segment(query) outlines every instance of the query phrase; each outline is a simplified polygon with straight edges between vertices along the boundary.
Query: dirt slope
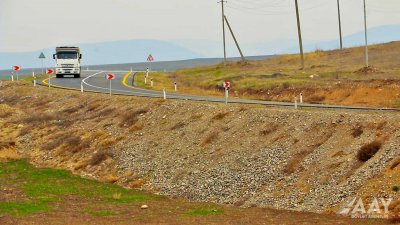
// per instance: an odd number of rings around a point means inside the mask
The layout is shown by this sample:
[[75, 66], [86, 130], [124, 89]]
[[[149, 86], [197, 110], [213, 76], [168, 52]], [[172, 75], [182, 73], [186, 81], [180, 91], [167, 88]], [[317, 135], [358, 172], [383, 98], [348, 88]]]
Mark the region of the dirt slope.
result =
[[[135, 188], [142, 188], [169, 195], [177, 195], [193, 200], [210, 201], [248, 207], [254, 205], [313, 212], [333, 212], [355, 195], [366, 198], [391, 196], [398, 200], [399, 194], [391, 189], [399, 183], [399, 167], [392, 164], [398, 159], [400, 151], [399, 114], [394, 112], [296, 110], [285, 108], [267, 108], [259, 106], [248, 106], [198, 103], [127, 97], [109, 97], [104, 95], [86, 94], [42, 88], [34, 89], [29, 86], [8, 84], [0, 89], [1, 129], [11, 129], [18, 134], [15, 140], [17, 150], [29, 157], [38, 165], [69, 169], [75, 173]], [[363, 163], [357, 155], [360, 149], [375, 141], [379, 146], [378, 151]], [[394, 212], [400, 207], [395, 204], [390, 208]]]

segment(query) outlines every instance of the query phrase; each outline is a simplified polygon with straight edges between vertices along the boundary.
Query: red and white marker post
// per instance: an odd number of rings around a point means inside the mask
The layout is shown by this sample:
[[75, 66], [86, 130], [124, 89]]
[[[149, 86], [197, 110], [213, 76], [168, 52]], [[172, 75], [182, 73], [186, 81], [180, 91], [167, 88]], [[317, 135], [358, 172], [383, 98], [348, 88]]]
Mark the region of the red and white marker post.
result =
[[112, 80], [116, 79], [115, 78], [115, 75], [113, 74], [107, 74], [106, 77], [107, 81], [108, 79], [110, 83], [110, 87], [109, 91], [110, 97], [112, 94]]
[[47, 69], [46, 72], [47, 75], [48, 73], [48, 86], [50, 89], [51, 85], [51, 75], [54, 74], [54, 70], [52, 69]]
[[228, 104], [229, 90], [229, 89], [231, 86], [230, 82], [224, 82], [223, 85], [225, 89], [225, 104]]
[[[13, 66], [13, 71], [17, 72], [16, 73], [16, 76], [18, 77], [16, 77], [18, 82], [19, 78], [19, 72], [21, 68], [20, 66], [16, 65], [17, 66]], [[13, 81], [14, 81], [14, 77], [12, 72], [12, 78], [11, 76], [12, 80]]]

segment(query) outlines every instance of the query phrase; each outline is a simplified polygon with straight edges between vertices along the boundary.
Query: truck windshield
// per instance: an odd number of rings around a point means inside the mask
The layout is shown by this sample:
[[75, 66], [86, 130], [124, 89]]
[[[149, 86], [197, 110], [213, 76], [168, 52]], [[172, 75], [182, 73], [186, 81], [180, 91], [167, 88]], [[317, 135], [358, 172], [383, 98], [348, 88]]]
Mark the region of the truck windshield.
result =
[[57, 59], [77, 59], [77, 53], [75, 52], [59, 52], [61, 53], [57, 53]]

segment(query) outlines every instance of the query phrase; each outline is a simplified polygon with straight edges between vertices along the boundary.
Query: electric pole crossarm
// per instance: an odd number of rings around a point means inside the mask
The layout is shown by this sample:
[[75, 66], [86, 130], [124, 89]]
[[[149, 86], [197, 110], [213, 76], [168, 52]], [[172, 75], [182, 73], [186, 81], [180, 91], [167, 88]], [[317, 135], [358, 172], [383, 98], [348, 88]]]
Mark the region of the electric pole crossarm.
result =
[[244, 56], [237, 40], [230, 25], [226, 16], [224, 16], [224, 18], [231, 33], [235, 43], [241, 56], [242, 61], [245, 61], [245, 57]]

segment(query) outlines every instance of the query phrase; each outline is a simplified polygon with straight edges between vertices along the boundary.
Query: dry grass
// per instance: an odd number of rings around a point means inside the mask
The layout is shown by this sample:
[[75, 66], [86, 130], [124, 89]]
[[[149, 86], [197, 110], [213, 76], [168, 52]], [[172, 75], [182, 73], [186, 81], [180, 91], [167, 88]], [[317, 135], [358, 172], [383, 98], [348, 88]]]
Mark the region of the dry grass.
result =
[[269, 124], [266, 126], [268, 126], [267, 128], [260, 131], [260, 135], [263, 136], [265, 136], [276, 131], [278, 127], [278, 125], [274, 124]]
[[357, 154], [357, 159], [360, 161], [365, 162], [372, 158], [380, 149], [382, 147], [383, 141], [379, 140], [376, 140], [372, 142], [364, 145], [361, 147]]
[[186, 123], [181, 121], [181, 122], [176, 123], [176, 124], [171, 127], [171, 130], [174, 130], [182, 128], [187, 125]]
[[138, 118], [139, 115], [147, 113], [149, 111], [146, 109], [138, 109], [140, 110], [132, 111], [127, 110], [127, 111], [120, 114], [120, 121], [119, 126], [122, 127], [130, 127], [136, 123], [139, 119]]
[[82, 150], [90, 147], [90, 142], [88, 141], [83, 141], [80, 136], [76, 136], [72, 134], [68, 133], [64, 133], [64, 134], [58, 136], [52, 139], [48, 142], [43, 144], [42, 149], [50, 151], [52, 151], [60, 147], [62, 148], [58, 150], [58, 154], [69, 153], [76, 153]]
[[108, 158], [110, 157], [111, 159], [113, 156], [113, 154], [109, 151], [101, 151], [99, 152], [98, 152], [93, 155], [92, 156], [89, 162], [89, 165], [94, 166], [98, 165], [104, 161]]
[[392, 165], [391, 163], [390, 169], [393, 170], [399, 166], [400, 164], [400, 158], [396, 158], [398, 159], [393, 160]]
[[363, 133], [363, 127], [360, 125], [356, 127], [352, 130], [352, 133], [351, 133], [354, 138], [356, 138], [362, 135]]
[[295, 172], [299, 167], [301, 163], [308, 154], [309, 156], [310, 152], [308, 151], [301, 151], [293, 156], [288, 162], [284, 168], [283, 172], [287, 174], [291, 174]]
[[221, 120], [225, 118], [225, 117], [229, 115], [229, 112], [221, 112], [217, 114], [211, 119], [214, 120]]
[[218, 139], [219, 133], [220, 132], [214, 131], [212, 132], [210, 132], [202, 142], [201, 145], [204, 146], [210, 144], [216, 140]]

